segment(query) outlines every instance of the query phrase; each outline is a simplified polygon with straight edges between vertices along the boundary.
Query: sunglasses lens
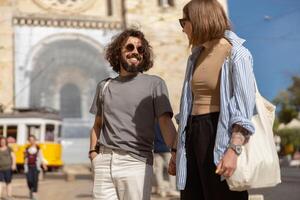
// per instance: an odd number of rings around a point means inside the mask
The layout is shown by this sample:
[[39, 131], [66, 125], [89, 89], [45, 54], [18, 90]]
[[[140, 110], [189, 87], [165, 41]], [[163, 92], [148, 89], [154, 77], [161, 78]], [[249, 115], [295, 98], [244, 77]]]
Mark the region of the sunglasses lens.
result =
[[183, 28], [184, 27], [182, 21], [182, 19], [179, 19], [180, 26]]
[[137, 50], [139, 54], [143, 54], [145, 51], [143, 47], [141, 46], [137, 48]]
[[[129, 45], [125, 45], [127, 46], [125, 47], [128, 52], [130, 52], [134, 51], [135, 47], [136, 49], [135, 45], [131, 44], [127, 44]], [[140, 46], [136, 48], [138, 49], [137, 50], [139, 54], [143, 54], [145, 51], [144, 47]]]
[[129, 44], [126, 46], [126, 50], [130, 52], [134, 50], [135, 46], [133, 44]]
[[179, 22], [182, 28], [184, 28], [186, 20], [188, 19], [185, 18], [181, 18], [183, 19], [179, 19]]

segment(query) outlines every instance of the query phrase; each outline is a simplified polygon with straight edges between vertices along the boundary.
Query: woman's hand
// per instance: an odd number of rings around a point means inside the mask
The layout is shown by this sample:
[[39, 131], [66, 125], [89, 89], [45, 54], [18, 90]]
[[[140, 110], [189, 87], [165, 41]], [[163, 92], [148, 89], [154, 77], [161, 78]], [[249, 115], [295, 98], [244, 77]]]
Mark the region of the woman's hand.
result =
[[175, 152], [171, 152], [172, 155], [170, 160], [169, 163], [168, 173], [171, 175], [175, 176], [176, 174], [176, 154]]
[[229, 148], [225, 153], [223, 158], [222, 158], [217, 166], [216, 173], [220, 175], [222, 175], [226, 178], [229, 178], [234, 172], [236, 168], [237, 164], [237, 160], [238, 156], [237, 155], [234, 151], [233, 149]]

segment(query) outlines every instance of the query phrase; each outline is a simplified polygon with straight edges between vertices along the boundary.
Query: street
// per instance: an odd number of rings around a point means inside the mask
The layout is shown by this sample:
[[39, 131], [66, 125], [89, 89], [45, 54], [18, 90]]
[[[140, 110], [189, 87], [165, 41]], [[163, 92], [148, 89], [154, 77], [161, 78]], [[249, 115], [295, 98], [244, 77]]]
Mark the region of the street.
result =
[[252, 194], [263, 194], [264, 196], [264, 200], [299, 200], [300, 198], [300, 168], [282, 168], [281, 171], [282, 179], [282, 183], [279, 185], [273, 188], [259, 189], [251, 191], [249, 191], [251, 195]]
[[[65, 176], [61, 173], [47, 173], [44, 180], [40, 181], [39, 188], [39, 199], [42, 200], [72, 200], [74, 199], [89, 200], [92, 198], [91, 193], [92, 183], [90, 175], [80, 175], [76, 176], [76, 180], [72, 181], [66, 181]], [[300, 168], [282, 168], [282, 179], [283, 183], [276, 187], [272, 188], [263, 189], [248, 191], [252, 194], [264, 194], [264, 200], [300, 200]], [[24, 200], [28, 199], [28, 190], [26, 184], [24, 175], [15, 175], [13, 182], [13, 192], [15, 200]], [[177, 200], [178, 198], [171, 197], [161, 198], [153, 195], [151, 200]]]

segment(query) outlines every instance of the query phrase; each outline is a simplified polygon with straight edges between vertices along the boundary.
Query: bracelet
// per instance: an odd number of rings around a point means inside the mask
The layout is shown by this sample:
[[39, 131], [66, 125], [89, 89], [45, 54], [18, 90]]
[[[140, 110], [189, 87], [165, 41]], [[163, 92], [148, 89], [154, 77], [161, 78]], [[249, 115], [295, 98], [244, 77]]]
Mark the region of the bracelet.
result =
[[98, 153], [97, 150], [93, 149], [88, 152], [89, 155], [94, 152]]
[[171, 148], [171, 152], [172, 152], [176, 153], [177, 151], [177, 149], [175, 148]]

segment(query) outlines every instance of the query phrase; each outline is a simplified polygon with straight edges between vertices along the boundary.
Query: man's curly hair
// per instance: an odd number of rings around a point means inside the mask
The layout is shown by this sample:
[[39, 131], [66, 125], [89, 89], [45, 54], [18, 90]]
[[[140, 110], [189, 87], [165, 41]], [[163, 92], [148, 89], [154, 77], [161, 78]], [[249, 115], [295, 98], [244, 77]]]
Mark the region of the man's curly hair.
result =
[[122, 49], [124, 45], [129, 37], [135, 37], [140, 39], [141, 41], [142, 47], [144, 48], [143, 59], [142, 61], [143, 67], [141, 71], [142, 72], [149, 70], [153, 65], [153, 55], [152, 48], [148, 42], [145, 38], [144, 34], [140, 31], [135, 29], [127, 29], [115, 37], [111, 43], [106, 47], [106, 54], [105, 56], [108, 61], [113, 68], [114, 71], [118, 73], [120, 72], [120, 68], [122, 56]]

